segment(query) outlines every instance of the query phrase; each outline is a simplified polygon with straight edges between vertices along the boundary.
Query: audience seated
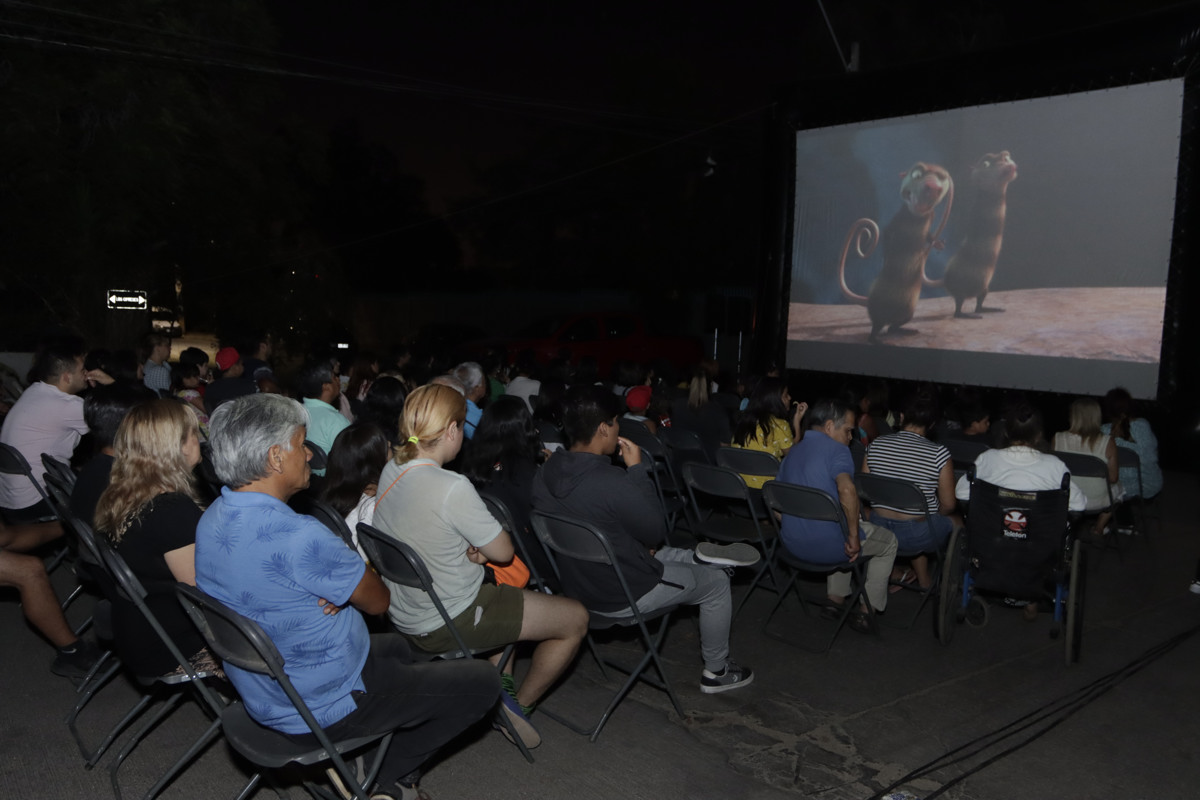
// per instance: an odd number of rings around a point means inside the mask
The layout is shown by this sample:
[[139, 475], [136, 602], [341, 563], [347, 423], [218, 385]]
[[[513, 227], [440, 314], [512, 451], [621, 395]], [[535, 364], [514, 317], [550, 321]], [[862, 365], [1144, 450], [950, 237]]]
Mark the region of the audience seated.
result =
[[1158, 463], [1158, 442], [1148, 420], [1135, 415], [1134, 401], [1128, 391], [1119, 387], [1109, 391], [1104, 398], [1104, 410], [1107, 421], [1101, 428], [1102, 432], [1113, 437], [1117, 446], [1132, 450], [1139, 456], [1141, 473], [1141, 488], [1138, 479], [1138, 469], [1131, 467], [1122, 467], [1119, 471], [1119, 479], [1127, 497], [1143, 496], [1146, 500], [1154, 497], [1162, 490], [1163, 480], [1161, 469]]
[[213, 382], [209, 384], [205, 393], [205, 406], [210, 417], [221, 404], [234, 399], [259, 392], [255, 381], [245, 375], [244, 365], [238, 351], [232, 347], [224, 347], [216, 353], [215, 362], [219, 372]]
[[12, 587], [18, 591], [22, 610], [27, 621], [56, 648], [56, 654], [50, 668], [54, 674], [76, 680], [83, 679], [101, 654], [92, 642], [77, 637], [66, 620], [41, 558], [30, 553], [59, 538], [63, 532], [57, 523], [4, 525], [0, 522], [0, 586]]
[[[865, 587], [867, 598], [875, 612], [884, 612], [887, 604], [889, 579], [897, 550], [896, 536], [887, 528], [859, 519], [859, 502], [854, 480], [855, 468], [848, 448], [855, 430], [855, 410], [843, 400], [828, 399], [817, 402], [810, 411], [808, 419], [809, 429], [783, 460], [778, 479], [784, 482], [822, 490], [840, 502], [845, 512], [849, 538], [844, 538], [840, 525], [831, 521], [818, 521], [789, 516], [782, 518], [781, 541], [788, 551], [800, 559], [819, 564], [836, 564], [862, 556], [872, 556], [866, 568]], [[850, 572], [838, 571], [827, 577], [827, 592], [831, 602], [841, 604], [850, 593]], [[861, 632], [869, 629], [869, 623], [863, 615], [857, 612], [851, 617], [850, 626]]]
[[949, 452], [943, 447], [930, 441], [925, 435], [936, 419], [934, 399], [927, 393], [917, 392], [910, 397], [904, 407], [898, 432], [879, 436], [867, 449], [863, 472], [906, 481], [915, 485], [923, 492], [930, 517], [928, 526], [924, 517], [876, 503], [871, 510], [870, 521], [893, 532], [900, 551], [922, 553], [911, 558], [912, 573], [893, 574], [893, 578], [908, 584], [913, 577], [923, 589], [933, 585], [926, 553], [937, 552], [945, 543], [955, 526], [962, 524], [955, 513], [956, 504], [953, 466]]
[[260, 330], [255, 332], [244, 340], [240, 345], [243, 356], [244, 376], [259, 385], [259, 391], [265, 391], [260, 384], [265, 380], [274, 382], [275, 378], [269, 361], [273, 353], [273, 338], [269, 332]]
[[[308, 440], [315, 444], [328, 454], [338, 434], [350, 424], [335, 405], [342, 393], [339, 378], [327, 359], [315, 359], [305, 364], [298, 375], [298, 389], [309, 417], [307, 428]], [[313, 475], [325, 475], [323, 470], [313, 470]]]
[[365, 561], [367, 556], [358, 543], [358, 522], [372, 524], [379, 476], [391, 453], [392, 446], [377, 424], [359, 421], [340, 431], [328, 454], [325, 482], [321, 491], [321, 498], [345, 518], [356, 548]]
[[[316, 519], [293, 512], [286, 500], [308, 485], [310, 452], [305, 446], [307, 413], [301, 404], [280, 395], [258, 394], [220, 406], [211, 421], [211, 445], [216, 473], [226, 485], [200, 521], [196, 545], [196, 582], [199, 588], [259, 623], [286, 659], [287, 674], [320, 723], [334, 739], [387, 731], [395, 732], [378, 775], [376, 791], [407, 800], [420, 797], [420, 768], [445, 744], [494, 707], [499, 689], [496, 673], [488, 664], [471, 660], [414, 664], [405, 640], [395, 634], [369, 635], [361, 613], [382, 614], [388, 607], [388, 589], [360, 557]], [[253, 718], [262, 725], [299, 737], [305, 743], [316, 741], [279, 686], [267, 676], [249, 673], [226, 663], [225, 670]]]
[[990, 432], [991, 423], [989, 410], [981, 403], [977, 401], [961, 406], [959, 413], [959, 427], [948, 429], [947, 438], [977, 443], [989, 446], [993, 443], [994, 436]]
[[[678, 604], [699, 606], [701, 650], [704, 664], [700, 684], [701, 692], [716, 693], [738, 688], [753, 682], [753, 672], [729, 659], [729, 636], [732, 610], [729, 577], [721, 567], [754, 564], [760, 559], [757, 550], [745, 543], [722, 547], [703, 542], [695, 551], [662, 546], [667, 530], [657, 496], [640, 448], [619, 435], [620, 398], [598, 386], [572, 386], [564, 400], [563, 419], [569, 450], [552, 455], [535, 477], [532, 496], [535, 510], [566, 515], [592, 522], [609, 537], [621, 568], [643, 613]], [[622, 615], [628, 611], [624, 596], [611, 571], [599, 564], [558, 558], [565, 591], [580, 599], [593, 613]], [[626, 464], [624, 469], [611, 463], [614, 452]]]
[[[194, 558], [196, 529], [201, 513], [192, 469], [201, 461], [197, 419], [185, 406], [171, 399], [152, 399], [129, 410], [117, 430], [113, 445], [113, 461], [109, 484], [101, 496], [95, 512], [96, 532], [107, 537], [148, 592], [146, 603], [185, 655], [202, 654], [204, 641], [179, 604], [175, 594], [175, 582], [195, 584]], [[115, 597], [113, 611], [114, 636], [120, 658], [138, 674], [151, 675], [168, 673], [180, 667], [132, 601]]]
[[530, 525], [531, 498], [533, 481], [539, 465], [547, 458], [537, 426], [521, 398], [507, 395], [497, 399], [484, 410], [472, 447], [464, 461], [463, 472], [478, 490], [487, 490], [503, 501], [511, 513], [516, 530], [508, 532], [520, 540], [526, 554], [532, 559], [539, 574], [544, 577], [553, 576], [552, 568]]
[[[1024, 491], [1040, 491], [1060, 488], [1062, 477], [1069, 472], [1061, 460], [1038, 449], [1043, 443], [1043, 426], [1041, 413], [1026, 401], [1018, 401], [1007, 410], [1004, 421], [1007, 447], [985, 451], [975, 461], [975, 478], [1003, 488]], [[1069, 505], [1071, 511], [1084, 511], [1088, 499], [1075, 481], [1071, 479]], [[958, 481], [955, 494], [958, 500], [969, 501], [970, 482], [965, 474]]]
[[532, 414], [535, 410], [530, 397], [540, 394], [541, 382], [535, 379], [536, 369], [536, 364], [533, 352], [529, 350], [524, 350], [518, 356], [514, 368], [517, 376], [510, 380], [505, 389], [505, 394], [520, 397], [525, 403]]
[[729, 414], [721, 407], [710, 400], [710, 390], [711, 380], [710, 373], [701, 365], [694, 370], [688, 385], [687, 397], [680, 397], [673, 401], [670, 408], [671, 426], [693, 432], [698, 436], [710, 460], [715, 461], [716, 452], [719, 447], [728, 444], [732, 438]]
[[488, 383], [480, 365], [474, 362], [463, 362], [454, 369], [452, 374], [459, 380], [463, 387], [467, 410], [463, 433], [467, 439], [473, 439], [482, 414], [481, 404], [488, 393]]
[[[0, 441], [17, 449], [28, 463], [38, 481], [43, 481], [42, 453], [69, 464], [76, 446], [88, 429], [83, 414], [83, 400], [79, 395], [88, 385], [84, 368], [84, 346], [81, 340], [69, 338], [50, 342], [37, 356], [30, 372], [31, 384], [21, 395], [7, 415], [0, 430]], [[40, 493], [25, 475], [0, 474], [0, 512], [10, 524], [36, 522], [54, 516]]]
[[154, 393], [143, 385], [120, 382], [94, 388], [84, 401], [84, 416], [93, 440], [94, 455], [85, 463], [78, 476], [70, 498], [72, 514], [95, 529], [95, 511], [101, 495], [108, 486], [114, 458], [113, 444], [118, 428], [131, 408], [154, 397]]
[[171, 395], [187, 403], [197, 414], [202, 441], [207, 441], [207, 430], [208, 416], [201, 391], [201, 369], [197, 364], [181, 362], [172, 367]]
[[349, 401], [356, 418], [361, 414], [367, 393], [380, 372], [379, 358], [374, 354], [368, 351], [363, 351], [356, 355], [352, 362], [345, 393]]
[[171, 370], [168, 361], [171, 355], [172, 343], [171, 337], [164, 333], [153, 331], [143, 336], [141, 345], [145, 356], [143, 367], [143, 381], [146, 387], [154, 391], [160, 396], [165, 396], [170, 393], [171, 383]]
[[651, 403], [652, 391], [650, 387], [642, 385], [629, 388], [624, 395], [624, 399], [627, 410], [622, 417], [640, 423], [653, 434], [657, 432], [658, 425], [656, 421], [648, 416], [647, 413]]
[[402, 380], [392, 375], [385, 374], [376, 379], [368, 390], [363, 405], [363, 411], [357, 421], [375, 423], [380, 428], [392, 446], [399, 445], [399, 421], [408, 392]]
[[[794, 403], [786, 385], [780, 378], [764, 377], [758, 381], [753, 390], [746, 409], [740, 413], [733, 431], [732, 446], [768, 452], [781, 460], [801, 437], [800, 424], [808, 407], [807, 403]], [[753, 489], [759, 489], [771, 477], [762, 475], [743, 475], [746, 485]]]
[[[1121, 500], [1124, 495], [1119, 478], [1116, 444], [1113, 438], [1101, 431], [1101, 414], [1099, 402], [1091, 398], [1079, 398], [1072, 403], [1070, 409], [1070, 427], [1068, 431], [1059, 431], [1053, 439], [1054, 450], [1094, 456], [1107, 464], [1107, 478], [1073, 477], [1073, 481], [1087, 496], [1086, 511], [1098, 511], [1110, 507], [1110, 491], [1113, 500]], [[1097, 518], [1094, 529], [1097, 534], [1104, 533], [1111, 515], [1111, 511], [1103, 511]]]
[[[464, 397], [449, 387], [433, 384], [416, 389], [406, 400], [399, 432], [404, 441], [381, 473], [374, 525], [415, 549], [428, 567], [436, 590], [469, 647], [481, 649], [501, 648], [515, 641], [537, 641], [530, 668], [518, 691], [500, 696], [506, 712], [527, 748], [539, 745], [540, 737], [527, 718], [531, 708], [570, 664], [587, 629], [588, 614], [577, 601], [484, 582], [484, 563], [508, 564], [515, 554], [509, 535], [491, 515], [468, 479], [443, 468], [462, 448], [467, 409]], [[417, 648], [440, 653], [457, 645], [425, 592], [393, 584], [389, 617]]]

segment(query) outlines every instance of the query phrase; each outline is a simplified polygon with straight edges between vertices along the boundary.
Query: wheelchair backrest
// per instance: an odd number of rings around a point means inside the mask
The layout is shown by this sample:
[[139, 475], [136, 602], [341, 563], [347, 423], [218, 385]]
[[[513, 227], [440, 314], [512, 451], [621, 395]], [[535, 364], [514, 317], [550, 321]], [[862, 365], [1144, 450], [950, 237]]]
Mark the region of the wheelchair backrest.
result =
[[1043, 591], [1047, 580], [1053, 578], [1053, 571], [1062, 563], [1068, 529], [1068, 489], [1033, 491], [1006, 489], [974, 478], [971, 483], [970, 503], [966, 520], [967, 550], [967, 568], [979, 588], [1008, 594], [1015, 597], [1036, 597]]

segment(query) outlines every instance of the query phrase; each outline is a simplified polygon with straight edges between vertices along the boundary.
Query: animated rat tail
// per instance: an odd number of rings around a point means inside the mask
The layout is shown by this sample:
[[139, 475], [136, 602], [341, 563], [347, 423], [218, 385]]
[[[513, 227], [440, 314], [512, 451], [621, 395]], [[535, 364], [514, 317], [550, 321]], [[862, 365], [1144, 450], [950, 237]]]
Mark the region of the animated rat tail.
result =
[[[954, 200], [954, 184], [951, 180], [943, 213], [939, 226], [930, 238], [929, 246], [926, 250], [926, 258], [931, 247], [941, 250], [945, 247], [944, 241], [940, 238], [948, 220]], [[935, 280], [930, 279], [925, 272], [926, 262], [922, 261], [922, 286], [930, 288], [938, 288], [944, 286], [944, 278]]]
[[861, 258], [869, 257], [879, 242], [880, 232], [877, 223], [868, 218], [860, 218], [853, 223], [847, 236], [841, 252], [838, 268], [839, 283], [845, 298], [851, 302], [866, 306], [869, 299], [852, 291], [848, 286], [845, 279], [845, 264], [846, 258], [852, 244], [857, 255]]

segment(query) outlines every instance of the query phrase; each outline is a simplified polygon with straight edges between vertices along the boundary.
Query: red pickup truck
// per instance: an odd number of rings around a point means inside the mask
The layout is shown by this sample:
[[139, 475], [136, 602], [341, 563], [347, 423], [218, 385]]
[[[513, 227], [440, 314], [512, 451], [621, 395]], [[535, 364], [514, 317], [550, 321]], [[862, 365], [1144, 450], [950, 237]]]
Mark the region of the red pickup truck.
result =
[[608, 376], [615, 362], [628, 360], [649, 365], [659, 359], [666, 359], [683, 370], [697, 363], [701, 357], [701, 341], [692, 337], [662, 337], [649, 334], [642, 319], [633, 314], [617, 312], [599, 313], [581, 313], [541, 319], [511, 338], [488, 343], [505, 347], [510, 361], [525, 349], [532, 350], [538, 362], [544, 364], [565, 355], [573, 364], [586, 357], [595, 358], [600, 376]]

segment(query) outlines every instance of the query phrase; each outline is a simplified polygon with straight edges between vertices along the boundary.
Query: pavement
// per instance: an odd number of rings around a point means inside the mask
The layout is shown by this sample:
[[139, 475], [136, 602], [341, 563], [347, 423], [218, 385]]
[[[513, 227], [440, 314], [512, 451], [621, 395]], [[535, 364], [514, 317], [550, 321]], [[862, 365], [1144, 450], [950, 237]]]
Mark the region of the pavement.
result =
[[[1200, 486], [1195, 475], [1170, 473], [1158, 504], [1162, 519], [1143, 535], [1125, 538], [1123, 551], [1095, 550], [1089, 559], [1081, 662], [1068, 667], [1047, 613], [1031, 624], [1019, 612], [992, 605], [985, 626], [958, 625], [953, 641], [944, 647], [932, 635], [932, 609], [926, 608], [910, 630], [884, 626], [877, 637], [844, 630], [828, 654], [815, 655], [764, 635], [761, 626], [776, 597], [757, 591], [733, 625], [732, 656], [756, 671], [754, 684], [735, 691], [706, 696], [699, 691], [700, 664], [695, 615], [681, 612], [672, 622], [665, 645], [666, 666], [686, 714], [679, 718], [662, 692], [640, 685], [622, 702], [595, 744], [535, 712], [543, 740], [532, 765], [486, 723], [472, 729], [427, 770], [423, 785], [433, 798], [562, 798], [570, 800], [609, 798], [807, 798], [867, 800], [890, 788], [896, 797], [974, 800], [1119, 798], [1123, 800], [1190, 797], [1200, 780], [1200, 693], [1195, 675], [1200, 658], [1200, 596], [1188, 592], [1200, 547], [1190, 503]], [[48, 673], [52, 650], [25, 625], [13, 595], [0, 595], [0, 663], [5, 699], [0, 725], [0, 798], [91, 798], [108, 796], [111, 754], [87, 771], [63, 720], [76, 698], [70, 683]], [[119, 773], [125, 795], [138, 797], [207, 724], [194, 704], [185, 704], [136, 748]], [[249, 768], [218, 741], [166, 789], [162, 798], [233, 798], [245, 783]], [[597, 716], [612, 689], [585, 652], [559, 687], [544, 701], [544, 708], [576, 717]], [[86, 742], [94, 743], [136, 697], [133, 686], [121, 679], [100, 692], [82, 714], [80, 728]], [[811, 640], [830, 624], [788, 602], [772, 621], [771, 632]], [[905, 592], [894, 596], [884, 620], [895, 624], [917, 599]], [[634, 640], [620, 637], [600, 644], [606, 654], [634, 656]], [[69, 610], [73, 622], [85, 618], [90, 600], [82, 599]], [[55, 574], [60, 593], [69, 587], [68, 575]], [[253, 797], [272, 798], [271, 789], [260, 788]], [[745, 590], [744, 579], [735, 588], [735, 603]]]

